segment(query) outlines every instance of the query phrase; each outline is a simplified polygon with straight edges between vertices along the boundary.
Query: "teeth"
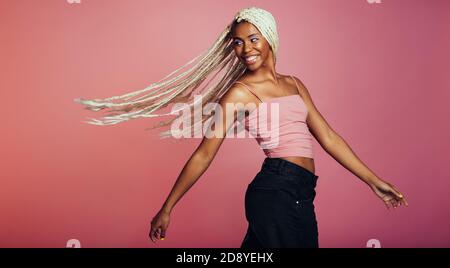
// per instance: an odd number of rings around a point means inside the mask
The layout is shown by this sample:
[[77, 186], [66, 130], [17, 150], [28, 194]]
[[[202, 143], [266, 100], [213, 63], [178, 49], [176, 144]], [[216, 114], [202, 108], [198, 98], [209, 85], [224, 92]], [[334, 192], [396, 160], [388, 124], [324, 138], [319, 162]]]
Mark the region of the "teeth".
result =
[[251, 62], [257, 61], [256, 60], [257, 56], [249, 56], [251, 57], [247, 57], [246, 60], [246, 61], [250, 63]]

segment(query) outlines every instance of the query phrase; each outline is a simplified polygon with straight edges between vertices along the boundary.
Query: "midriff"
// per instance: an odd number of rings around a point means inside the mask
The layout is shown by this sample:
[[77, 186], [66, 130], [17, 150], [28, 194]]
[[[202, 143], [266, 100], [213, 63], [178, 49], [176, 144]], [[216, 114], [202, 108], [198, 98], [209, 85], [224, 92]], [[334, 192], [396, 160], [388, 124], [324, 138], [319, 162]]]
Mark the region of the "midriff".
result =
[[306, 157], [294, 156], [290, 156], [286, 157], [280, 157], [280, 158], [288, 161], [298, 165], [306, 169], [314, 174], [315, 174], [315, 170], [314, 159]]

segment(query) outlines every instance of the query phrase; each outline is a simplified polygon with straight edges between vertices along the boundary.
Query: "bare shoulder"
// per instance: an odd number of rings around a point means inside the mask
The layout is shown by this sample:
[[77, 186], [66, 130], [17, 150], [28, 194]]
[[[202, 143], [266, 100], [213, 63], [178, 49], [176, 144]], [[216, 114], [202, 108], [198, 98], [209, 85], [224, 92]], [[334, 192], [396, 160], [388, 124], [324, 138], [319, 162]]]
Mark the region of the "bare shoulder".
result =
[[311, 99], [311, 97], [308, 91], [308, 90], [302, 81], [297, 77], [293, 75], [291, 76], [289, 76], [288, 83], [289, 83], [294, 87], [296, 87], [299, 92], [299, 93], [303, 99]]
[[[240, 83], [234, 83], [221, 98], [220, 102], [237, 103], [242, 103], [246, 104], [250, 102], [254, 101], [253, 96], [250, 91], [246, 88], [246, 86]], [[248, 81], [245, 80], [245, 78], [244, 78], [236, 80], [236, 81], [241, 82], [247, 84]]]

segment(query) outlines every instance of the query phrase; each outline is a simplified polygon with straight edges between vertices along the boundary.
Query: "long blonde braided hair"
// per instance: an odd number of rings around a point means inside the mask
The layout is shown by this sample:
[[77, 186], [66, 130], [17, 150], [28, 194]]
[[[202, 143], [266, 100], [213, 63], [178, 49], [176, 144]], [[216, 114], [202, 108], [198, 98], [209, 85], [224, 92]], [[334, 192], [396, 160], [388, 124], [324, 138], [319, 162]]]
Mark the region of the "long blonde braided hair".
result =
[[[250, 22], [256, 27], [268, 42], [272, 50], [275, 63], [279, 42], [276, 21], [270, 12], [256, 7], [243, 8], [236, 13], [233, 20], [223, 31], [211, 47], [184, 65], [174, 71], [159, 81], [143, 89], [122, 95], [101, 99], [86, 100], [81, 98], [74, 99], [75, 102], [85, 105], [85, 109], [93, 111], [99, 111], [106, 108], [110, 108], [110, 114], [100, 119], [90, 118], [86, 123], [97, 125], [110, 125], [133, 119], [145, 117], [156, 117], [168, 115], [175, 115], [179, 111], [173, 111], [169, 113], [157, 114], [155, 112], [171, 103], [181, 102], [186, 103], [190, 109], [196, 104], [193, 100], [194, 94], [201, 95], [202, 107], [211, 102], [218, 102], [235, 81], [246, 71], [246, 65], [235, 55], [231, 35], [233, 27], [242, 21]], [[181, 113], [174, 118], [166, 121], [162, 121], [149, 129], [165, 126], [180, 118], [183, 114]], [[204, 89], [212, 82], [210, 81], [225, 69], [223, 77], [208, 89]], [[206, 115], [198, 122], [194, 122], [194, 126], [198, 124], [202, 124], [212, 119], [212, 115]], [[196, 91], [207, 77], [213, 73], [212, 78], [204, 87]], [[160, 138], [171, 137], [171, 130], [160, 132]], [[195, 62], [192, 67], [181, 73], [181, 69]], [[195, 117], [191, 112], [190, 121]], [[141, 94], [143, 96], [135, 97]]]

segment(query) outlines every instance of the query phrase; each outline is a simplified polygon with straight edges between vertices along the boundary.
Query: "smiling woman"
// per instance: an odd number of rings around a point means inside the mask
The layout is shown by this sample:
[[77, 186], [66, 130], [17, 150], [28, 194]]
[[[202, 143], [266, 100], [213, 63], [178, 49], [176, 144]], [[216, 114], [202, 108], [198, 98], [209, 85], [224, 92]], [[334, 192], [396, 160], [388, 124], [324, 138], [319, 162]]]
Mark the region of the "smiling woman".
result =
[[[90, 99], [76, 98], [74, 101], [85, 105], [87, 110], [98, 111], [109, 108], [108, 115], [98, 119], [90, 118], [86, 123], [97, 125], [109, 125], [116, 124], [134, 119], [175, 115], [175, 118], [162, 122], [147, 129], [152, 129], [170, 125], [175, 119], [180, 119], [181, 115], [176, 116], [173, 112], [159, 114], [155, 113], [170, 104], [181, 102], [187, 102], [190, 108], [194, 106], [194, 93], [201, 95], [205, 105], [210, 102], [218, 102], [231, 87], [238, 78], [242, 76], [249, 66], [245, 64], [245, 60], [236, 55], [236, 49], [232, 34], [236, 25], [248, 22], [256, 27], [254, 33], [258, 33], [260, 40], [265, 39], [270, 45], [270, 49], [273, 54], [273, 61], [276, 62], [276, 56], [279, 43], [275, 20], [271, 14], [265, 10], [254, 7], [242, 9], [237, 13], [231, 23], [227, 26], [213, 45], [198, 56], [157, 82], [150, 85], [144, 89], [117, 96], [101, 99]], [[208, 81], [204, 87], [203, 82], [210, 76], [214, 78], [225, 69], [225, 73], [219, 81]], [[209, 120], [211, 116], [203, 117], [199, 123], [193, 115], [190, 120], [200, 124]], [[159, 134], [163, 138], [172, 137], [170, 129]], [[180, 71], [193, 64], [191, 68], [181, 73]], [[252, 68], [257, 68], [254, 63]]]
[[[256, 63], [256, 61], [260, 59], [260, 54], [258, 53], [258, 45], [261, 46], [262, 42], [258, 42], [259, 40], [259, 33], [255, 33], [248, 36], [249, 41], [250, 39], [250, 44], [245, 46], [254, 46], [253, 50], [257, 50], [256, 51], [256, 55], [254, 51], [252, 54], [247, 54], [240, 49], [239, 48], [243, 46], [242, 41], [238, 41], [246, 38], [240, 38], [238, 34], [235, 34], [234, 37], [235, 40], [234, 43], [236, 53], [244, 60], [247, 65], [252, 65], [250, 64]], [[250, 25], [247, 27], [253, 28], [252, 32], [253, 31], [257, 30], [256, 29], [252, 24], [248, 23]]]
[[[256, 63], [260, 63], [269, 57], [269, 53], [273, 53], [274, 65], [276, 62], [276, 54], [279, 44], [276, 26], [271, 27], [270, 22], [275, 25], [275, 19], [271, 20], [270, 17], [265, 20], [259, 19], [260, 20], [246, 18], [247, 20], [240, 18], [236, 19], [236, 23], [232, 24], [231, 30], [230, 30], [233, 36], [233, 43], [235, 52], [238, 57], [241, 58], [250, 70], [258, 68], [257, 67]], [[251, 23], [251, 21], [258, 21], [258, 23]], [[241, 16], [245, 17], [245, 13]]]
[[[330, 155], [368, 185], [378, 197], [384, 201], [388, 208], [408, 204], [403, 195], [390, 184], [382, 180], [363, 164], [346, 143], [329, 125], [316, 108], [308, 91], [301, 81], [295, 76], [278, 74], [275, 68], [279, 43], [276, 22], [271, 13], [261, 8], [251, 7], [239, 11], [211, 48], [200, 55], [199, 60], [192, 68], [172, 78], [170, 74], [160, 81], [143, 90], [101, 100], [77, 100], [91, 110], [96, 111], [111, 107], [116, 114], [89, 123], [101, 125], [117, 123], [141, 117], [154, 117], [164, 115], [174, 115], [174, 111], [167, 114], [155, 114], [155, 112], [169, 104], [178, 101], [183, 102], [200, 95], [202, 109], [211, 102], [217, 104], [224, 113], [220, 115], [223, 119], [218, 127], [209, 128], [198, 147], [183, 168], [161, 208], [152, 219], [149, 236], [152, 241], [165, 238], [170, 221], [170, 215], [175, 205], [209, 167], [224, 140], [225, 134], [236, 122], [225, 118], [234, 118], [235, 112], [242, 112], [241, 108], [226, 109], [229, 105], [257, 103], [261, 102], [255, 112], [251, 111], [246, 118], [260, 118], [260, 105], [264, 103], [276, 104], [279, 109], [278, 119], [280, 123], [269, 130], [264, 126], [269, 125], [269, 118], [265, 121], [258, 120], [258, 124], [254, 126], [256, 139], [266, 155], [260, 169], [248, 186], [245, 196], [245, 212], [248, 223], [247, 232], [241, 244], [241, 248], [253, 248], [318, 247], [318, 229], [314, 205], [315, 189], [318, 177], [315, 173], [312, 142], [314, 137]], [[195, 91], [211, 73], [214, 78], [223, 69], [227, 70], [222, 78], [209, 89]], [[201, 116], [198, 123], [194, 113], [190, 113], [188, 122], [194, 121], [194, 127], [210, 119], [213, 115]], [[169, 130], [161, 136], [174, 136]], [[195, 99], [188, 107], [196, 105]], [[132, 100], [141, 93], [145, 95]], [[117, 104], [112, 100], [122, 100]], [[181, 115], [168, 122], [179, 119]]]

